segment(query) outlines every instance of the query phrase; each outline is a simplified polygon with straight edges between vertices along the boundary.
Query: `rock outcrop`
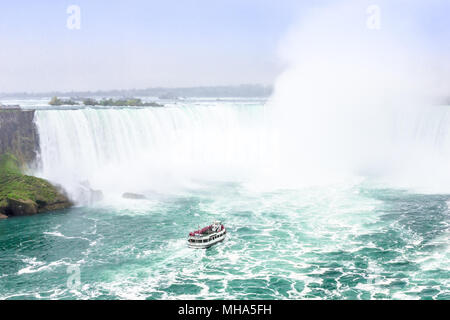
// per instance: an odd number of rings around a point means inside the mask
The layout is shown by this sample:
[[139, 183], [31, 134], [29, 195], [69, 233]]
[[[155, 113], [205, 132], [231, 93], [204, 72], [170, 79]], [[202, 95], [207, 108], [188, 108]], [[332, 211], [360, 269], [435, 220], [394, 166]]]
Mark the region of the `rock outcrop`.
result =
[[23, 199], [18, 199], [6, 198], [6, 206], [4, 209], [5, 213], [7, 212], [9, 215], [14, 216], [23, 216], [32, 215], [38, 213], [38, 204], [30, 199], [22, 200]]
[[67, 208], [72, 206], [71, 202], [61, 189], [55, 186], [43, 179], [21, 174], [19, 167], [19, 162], [16, 157], [7, 153], [0, 156], [0, 213], [1, 217], [21, 216], [32, 215], [43, 212]]
[[96, 190], [91, 188], [89, 181], [84, 181], [82, 182], [81, 182], [78, 190], [79, 196], [83, 203], [92, 204], [103, 200], [104, 196], [102, 191], [100, 190]]

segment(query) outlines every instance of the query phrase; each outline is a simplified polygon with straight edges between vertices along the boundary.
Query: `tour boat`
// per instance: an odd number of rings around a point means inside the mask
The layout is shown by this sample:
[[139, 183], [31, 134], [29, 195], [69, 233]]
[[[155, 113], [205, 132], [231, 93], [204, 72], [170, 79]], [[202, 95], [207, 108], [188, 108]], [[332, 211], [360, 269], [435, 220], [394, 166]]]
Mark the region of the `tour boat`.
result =
[[224, 240], [226, 235], [226, 229], [222, 223], [218, 221], [214, 221], [211, 225], [203, 228], [199, 230], [189, 233], [188, 242], [188, 246], [192, 248], [207, 248], [215, 244]]

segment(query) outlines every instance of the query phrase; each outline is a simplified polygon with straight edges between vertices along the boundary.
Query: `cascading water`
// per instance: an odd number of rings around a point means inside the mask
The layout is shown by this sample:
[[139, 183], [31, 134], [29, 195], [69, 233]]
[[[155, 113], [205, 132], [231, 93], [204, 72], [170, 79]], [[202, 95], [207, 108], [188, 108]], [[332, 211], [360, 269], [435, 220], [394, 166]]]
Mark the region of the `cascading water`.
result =
[[[35, 298], [132, 299], [201, 298], [235, 299], [298, 298], [347, 299], [425, 298], [447, 299], [450, 286], [448, 274], [450, 257], [448, 242], [449, 228], [448, 195], [430, 195], [410, 193], [393, 188], [391, 181], [378, 185], [367, 181], [292, 188], [291, 180], [304, 182], [306, 169], [300, 156], [288, 166], [277, 165], [294, 152], [299, 154], [313, 151], [308, 149], [297, 150], [298, 146], [309, 146], [300, 136], [292, 136], [288, 142], [274, 139], [286, 137], [281, 127], [274, 135], [276, 122], [263, 104], [215, 103], [200, 106], [192, 101], [182, 106], [138, 109], [37, 110], [35, 114], [41, 145], [41, 162], [40, 175], [62, 185], [80, 205], [67, 211], [41, 215], [27, 219], [7, 219], [8, 227], [0, 235], [4, 259], [0, 280], [0, 298]], [[394, 173], [415, 173], [420, 162], [424, 173], [432, 172], [436, 179], [440, 172], [438, 162], [444, 164], [448, 158], [450, 117], [446, 106], [418, 110], [407, 117], [393, 122], [404, 128], [391, 135], [411, 155], [416, 154], [417, 159], [406, 162]], [[206, 251], [193, 251], [186, 246], [187, 232], [214, 219], [224, 219], [230, 235], [225, 242]], [[88, 205], [80, 186], [87, 180], [92, 189], [102, 189], [106, 199], [98, 205]], [[68, 267], [81, 269], [82, 285], [77, 289], [67, 288]], [[146, 200], [125, 199], [115, 203], [125, 191], [148, 195]], [[33, 231], [33, 236], [25, 238], [15, 230]], [[424, 162], [423, 146], [428, 147], [430, 162]], [[384, 166], [376, 176], [391, 178]], [[274, 179], [288, 180], [289, 189]], [[163, 196], [152, 196], [152, 191], [161, 192]], [[264, 184], [271, 188], [254, 189]]]
[[39, 175], [63, 186], [74, 200], [82, 204], [85, 200], [79, 187], [86, 184], [91, 188], [100, 190], [107, 195], [119, 196], [125, 192], [160, 192], [170, 188], [190, 185], [194, 182], [204, 180], [224, 181], [244, 179], [260, 168], [266, 166], [270, 160], [266, 155], [267, 136], [264, 127], [264, 105], [256, 105], [232, 106], [219, 104], [218, 106], [175, 106], [162, 108], [126, 109], [41, 110], [36, 112], [35, 120], [39, 133], [41, 149]]
[[[450, 115], [449, 106], [431, 106], [428, 96], [440, 96], [430, 76], [436, 70], [422, 44], [411, 40], [412, 28], [402, 35], [406, 14], [389, 16], [390, 1], [379, 0], [384, 19], [380, 30], [368, 30], [364, 24], [365, 1], [319, 9], [303, 19], [285, 44], [284, 52], [287, 69], [277, 81], [274, 94], [268, 103], [187, 101], [162, 108], [120, 109], [37, 110], [34, 115], [40, 138], [40, 167], [37, 174], [63, 186], [80, 206], [61, 213], [1, 221], [0, 244], [0, 298], [106, 299], [111, 298], [154, 299], [206, 298], [229, 299], [449, 299], [450, 285], [449, 214], [450, 188]], [[186, 233], [201, 224], [223, 217], [230, 237], [223, 243], [206, 251], [192, 251], [186, 247]], [[89, 206], [85, 194], [86, 186], [104, 192], [106, 205]], [[82, 286], [76, 289], [67, 287], [68, 267], [81, 269]], [[128, 199], [115, 205], [125, 191], [148, 195], [147, 200]], [[165, 195], [152, 197], [156, 191]]]
[[[449, 191], [450, 173], [443, 164], [449, 160], [444, 154], [447, 148], [445, 139], [437, 145], [433, 140], [444, 132], [436, 129], [440, 122], [446, 120], [442, 109], [432, 106], [439, 103], [438, 99], [448, 94], [448, 89], [443, 86], [449, 78], [445, 71], [448, 65], [426, 46], [418, 34], [410, 31], [417, 27], [417, 17], [404, 15], [401, 21], [388, 14], [395, 5], [388, 1], [379, 1], [378, 7], [385, 13], [378, 29], [371, 29], [364, 22], [365, 2], [350, 1], [311, 10], [292, 28], [282, 43], [280, 54], [287, 67], [277, 80], [269, 108], [272, 125], [279, 131], [280, 167], [286, 168], [294, 181], [303, 181], [306, 185], [317, 184], [328, 184], [358, 176], [375, 178], [384, 182], [389, 186]], [[406, 33], [404, 26], [406, 22], [410, 24]]]
[[[286, 139], [282, 128], [274, 128], [274, 124], [266, 119], [266, 107], [262, 105], [237, 105], [220, 104], [215, 106], [192, 106], [160, 108], [126, 109], [38, 110], [35, 117], [40, 139], [40, 165], [37, 174], [64, 187], [71, 197], [79, 204], [88, 204], [89, 198], [84, 191], [87, 187], [102, 191], [106, 196], [119, 197], [125, 192], [146, 193], [173, 191], [183, 187], [191, 187], [202, 181], [260, 181], [270, 187], [286, 186], [291, 187], [320, 184], [320, 179], [325, 176], [324, 183], [333, 183], [332, 174], [317, 162], [312, 165], [304, 161], [324, 145], [308, 147], [312, 142], [317, 143], [316, 137], [298, 135], [300, 128]], [[450, 153], [448, 134], [449, 118], [446, 106], [416, 110], [391, 121], [396, 130], [379, 133], [390, 147], [381, 150], [382, 141], [378, 141], [378, 147], [372, 142], [356, 150], [336, 151], [336, 157], [322, 157], [329, 163], [352, 157], [359, 153], [359, 165], [341, 173], [374, 178], [382, 180], [392, 186], [414, 188], [423, 191], [444, 192], [450, 177], [445, 169]], [[328, 138], [336, 143], [334, 148], [339, 148], [336, 133]], [[367, 150], [375, 150], [369, 160], [363, 152]], [[328, 126], [320, 130], [333, 134]], [[357, 136], [358, 142], [367, 137]], [[321, 128], [310, 128], [312, 133]], [[348, 145], [348, 140], [340, 145]]]

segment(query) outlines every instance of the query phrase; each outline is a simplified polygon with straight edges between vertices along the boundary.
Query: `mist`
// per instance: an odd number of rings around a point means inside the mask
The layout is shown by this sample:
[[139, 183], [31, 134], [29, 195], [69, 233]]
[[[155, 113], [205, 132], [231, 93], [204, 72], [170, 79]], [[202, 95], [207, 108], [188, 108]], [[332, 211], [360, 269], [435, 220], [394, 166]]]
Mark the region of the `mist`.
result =
[[[377, 8], [347, 0], [344, 4], [318, 7], [304, 11], [279, 44], [279, 63], [287, 67], [276, 80], [273, 94], [266, 105], [258, 108], [236, 106], [217, 109], [215, 113], [207, 107], [186, 108], [178, 105], [166, 110], [108, 111], [108, 118], [98, 111], [42, 111], [37, 114], [37, 123], [42, 141], [41, 154], [43, 169], [39, 174], [70, 189], [67, 180], [77, 194], [78, 180], [89, 181], [92, 187], [116, 195], [128, 191], [145, 193], [149, 190], [164, 190], [169, 193], [201, 181], [239, 181], [258, 188], [276, 189], [340, 183], [349, 184], [367, 181], [385, 186], [405, 188], [427, 192], [446, 192], [450, 183], [450, 170], [446, 169], [450, 158], [450, 141], [446, 127], [450, 127], [450, 115], [445, 107], [438, 106], [448, 93], [449, 70], [444, 51], [431, 45], [423, 30], [423, 15], [419, 4], [410, 2], [409, 10], [400, 10], [388, 2], [379, 2]], [[76, 129], [80, 123], [84, 123], [83, 132]], [[374, 16], [373, 8], [379, 9], [379, 16]], [[147, 123], [152, 123], [152, 130], [147, 129]], [[208, 103], [208, 107], [214, 107], [215, 103]]]
[[[437, 123], [448, 122], [447, 111], [437, 106], [449, 92], [449, 65], [442, 52], [429, 45], [423, 31], [425, 4], [412, 1], [404, 2], [378, 1], [375, 7], [356, 1], [348, 1], [343, 4], [315, 8], [304, 13], [298, 23], [293, 26], [281, 43], [279, 52], [286, 69], [277, 79], [270, 105], [270, 123], [278, 137], [277, 149], [281, 157], [277, 175], [292, 183], [309, 185], [335, 182], [351, 178], [367, 178], [388, 183], [392, 186], [437, 191], [449, 191], [448, 186], [450, 181], [448, 132], [442, 126], [436, 129]], [[436, 8], [441, 2], [426, 3]]]

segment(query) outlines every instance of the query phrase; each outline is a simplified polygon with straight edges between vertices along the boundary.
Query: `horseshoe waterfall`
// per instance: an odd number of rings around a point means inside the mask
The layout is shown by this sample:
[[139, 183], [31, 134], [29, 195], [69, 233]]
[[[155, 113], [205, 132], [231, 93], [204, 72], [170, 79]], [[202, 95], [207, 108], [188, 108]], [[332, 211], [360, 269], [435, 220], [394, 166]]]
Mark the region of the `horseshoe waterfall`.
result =
[[[391, 162], [352, 162], [355, 153], [349, 153], [347, 163], [359, 163], [339, 177], [323, 174], [333, 167], [318, 162], [315, 169], [307, 159], [325, 152], [313, 147], [318, 132], [334, 133], [317, 116], [303, 142], [292, 138], [292, 126], [280, 128], [273, 114], [281, 111], [267, 101], [243, 100], [232, 101], [194, 100], [158, 108], [42, 108], [35, 111], [34, 121], [39, 139], [39, 149], [35, 174], [63, 188], [76, 205], [70, 209], [19, 219], [7, 219], [2, 226], [28, 232], [16, 234], [12, 242], [2, 241], [4, 257], [12, 264], [4, 264], [0, 274], [0, 298], [63, 298], [122, 299], [211, 298], [263, 299], [286, 298], [426, 298], [449, 299], [449, 197], [442, 188], [438, 193], [424, 187], [445, 185], [446, 177], [443, 164], [448, 162], [448, 112], [445, 106], [423, 110], [403, 121], [402, 136], [392, 135], [398, 150], [411, 156], [404, 171], [386, 164]], [[227, 225], [229, 235], [226, 241], [207, 250], [191, 250], [186, 245], [186, 232], [212, 220], [221, 220]], [[74, 268], [81, 271], [81, 285], [74, 289], [66, 285], [67, 271]], [[339, 142], [333, 137], [334, 148], [346, 150], [349, 140]], [[26, 238], [27, 246], [18, 251], [11, 248]], [[384, 149], [381, 159], [388, 159], [389, 152]], [[416, 172], [413, 179], [402, 179], [412, 172]], [[330, 157], [326, 163], [338, 161], [339, 157]]]

